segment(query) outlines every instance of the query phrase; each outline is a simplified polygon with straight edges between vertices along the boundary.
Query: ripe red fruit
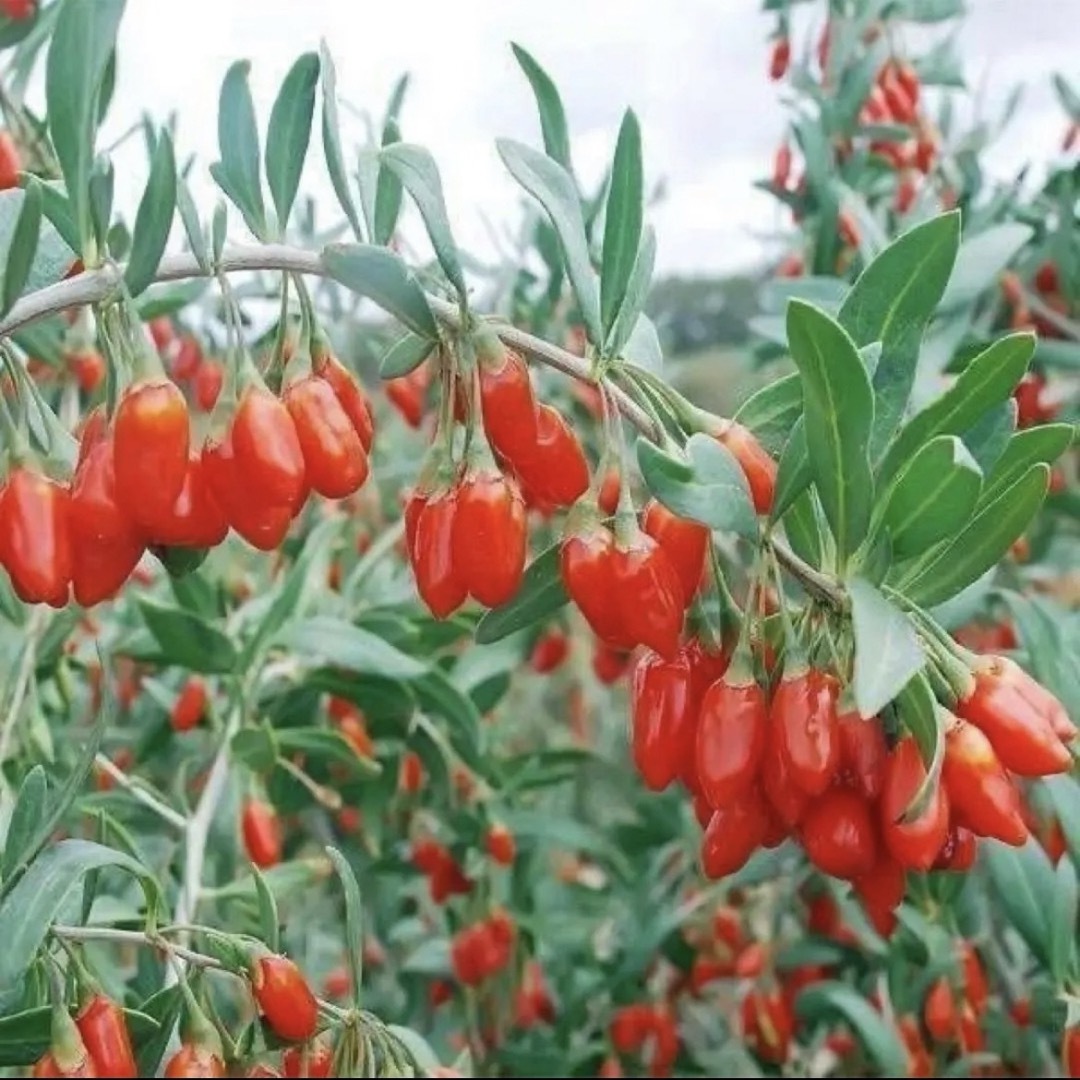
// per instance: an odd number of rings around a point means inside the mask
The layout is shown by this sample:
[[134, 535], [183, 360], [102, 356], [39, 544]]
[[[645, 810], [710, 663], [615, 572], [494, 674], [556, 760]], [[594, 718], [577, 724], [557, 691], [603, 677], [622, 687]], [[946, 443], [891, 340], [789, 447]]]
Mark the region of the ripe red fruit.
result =
[[824, 872], [845, 880], [852, 880], [873, 871], [877, 855], [877, 840], [869, 806], [862, 796], [853, 791], [840, 787], [829, 790], [813, 802], [805, 813], [800, 826], [802, 843], [810, 860]]
[[[203, 355], [201, 346], [196, 338], [188, 333], [180, 338], [178, 346], [172, 358], [170, 370], [174, 379], [183, 382], [195, 377], [203, 361]], [[172, 326], [165, 321], [169, 331], [166, 337], [161, 327], [155, 334], [154, 322], [151, 325], [151, 335], [159, 350], [165, 347], [172, 339]]]
[[684, 609], [682, 588], [676, 571], [656, 541], [635, 526], [633, 534], [624, 540], [617, 535], [612, 560], [612, 572], [620, 629], [629, 641], [649, 647], [663, 657], [671, 658], [676, 652], [683, 620]]
[[598, 639], [594, 644], [591, 666], [595, 676], [604, 686], [610, 686], [616, 683], [626, 674], [631, 658], [629, 652], [614, 647]]
[[296, 426], [286, 406], [265, 387], [252, 385], [245, 390], [232, 423], [231, 436], [236, 472], [250, 502], [257, 505], [286, 506], [291, 510], [301, 503], [306, 490], [305, 461]]
[[243, 839], [248, 857], [259, 869], [265, 869], [275, 865], [281, 861], [282, 853], [282, 840], [279, 820], [272, 806], [260, 800], [249, 798], [244, 803], [241, 823]]
[[70, 488], [71, 498], [69, 512], [70, 528], [77, 555], [79, 547], [130, 543], [138, 539], [136, 528], [121, 507], [117, 499], [112, 442], [104, 429], [104, 413], [97, 409], [84, 429], [80, 442], [79, 461]]
[[671, 661], [650, 652], [644, 653], [634, 668], [631, 692], [631, 744], [634, 763], [646, 786], [655, 791], [662, 790], [681, 775], [694, 755], [696, 715], [690, 660], [684, 647]]
[[190, 1043], [184, 1043], [170, 1059], [163, 1074], [167, 1078], [206, 1077], [224, 1077], [226, 1074], [223, 1061], [211, 1049]]
[[358, 490], [367, 478], [369, 470], [368, 459], [359, 435], [329, 382], [313, 374], [293, 382], [284, 392], [284, 403], [293, 422], [303, 457], [304, 469], [309, 486], [324, 497], [334, 499], [344, 498]]
[[749, 1049], [762, 1060], [779, 1066], [788, 1060], [794, 1033], [794, 1019], [789, 1002], [779, 988], [769, 991], [751, 989], [743, 1000], [741, 1008], [741, 1018], [743, 1038]]
[[270, 1026], [279, 1037], [294, 1041], [303, 1041], [311, 1038], [316, 1030], [318, 1019], [318, 1008], [316, 1000], [301, 971], [294, 962], [281, 955], [265, 955], [258, 958], [252, 966], [251, 974], [253, 993], [259, 1007]]
[[406, 375], [385, 381], [384, 388], [387, 398], [409, 426], [419, 428], [423, 421], [428, 386], [430, 379], [430, 371], [428, 365], [424, 363]]
[[1065, 1074], [1071, 1078], [1080, 1077], [1080, 1026], [1075, 1026], [1066, 1030], [1063, 1037], [1061, 1054], [1062, 1064]]
[[841, 744], [836, 706], [838, 694], [838, 684], [832, 676], [816, 669], [786, 671], [775, 691], [770, 711], [779, 749], [791, 778], [807, 795], [818, 796], [825, 792], [837, 774], [841, 760]]
[[186, 731], [196, 726], [205, 715], [208, 697], [204, 681], [198, 676], [191, 676], [185, 684], [173, 705], [170, 716], [172, 726], [175, 731]]
[[684, 606], [688, 606], [697, 592], [701, 581], [710, 540], [710, 531], [706, 526], [677, 516], [656, 500], [650, 500], [643, 513], [642, 530], [656, 541], [678, 574], [683, 592]]
[[557, 669], [564, 661], [569, 651], [569, 641], [565, 633], [560, 630], [549, 630], [542, 634], [534, 644], [530, 658], [532, 669], [538, 674], [546, 674]]
[[168, 518], [183, 487], [188, 468], [190, 433], [187, 405], [178, 388], [171, 381], [161, 378], [136, 383], [126, 391], [119, 404], [113, 421], [114, 467], [117, 500], [131, 521], [147, 529]]
[[104, 359], [96, 349], [90, 348], [83, 348], [67, 355], [66, 362], [70, 371], [74, 374], [79, 385], [84, 393], [91, 394], [104, 382], [106, 367]]
[[883, 851], [877, 862], [870, 872], [853, 880], [854, 890], [859, 897], [869, 920], [879, 934], [887, 938], [895, 927], [897, 920], [895, 910], [903, 900], [906, 884], [905, 870], [896, 860]]
[[702, 792], [713, 808], [719, 810], [745, 797], [757, 781], [768, 738], [768, 714], [764, 692], [749, 674], [742, 676], [730, 670], [709, 688], [702, 701], [697, 727], [695, 749], [698, 778]]
[[0, 190], [7, 190], [17, 187], [21, 163], [20, 153], [10, 132], [0, 129]]
[[322, 1038], [298, 1047], [288, 1047], [282, 1055], [282, 1073], [284, 1077], [297, 1077], [324, 1078], [330, 1076], [333, 1062], [333, 1049], [329, 1040]]
[[420, 597], [434, 616], [441, 619], [448, 617], [466, 600], [468, 590], [454, 557], [454, 523], [457, 510], [456, 490], [450, 490], [428, 497], [417, 515], [415, 536], [411, 547], [413, 570]]
[[202, 411], [207, 412], [212, 411], [218, 399], [223, 384], [224, 372], [222, 365], [216, 359], [206, 359], [198, 368], [195, 374], [193, 387], [196, 401]]
[[[562, 415], [552, 406], [546, 403], [537, 406], [535, 424], [536, 439], [528, 450], [504, 455], [510, 459], [525, 489], [535, 498], [554, 506], [570, 506], [584, 494], [589, 485], [589, 470], [582, 446]], [[489, 438], [498, 450], [498, 445], [489, 433]]]
[[965, 827], [951, 823], [944, 843], [934, 863], [934, 869], [961, 872], [967, 872], [974, 864], [976, 853], [976, 840], [974, 834]]
[[71, 534], [74, 562], [73, 566], [72, 589], [75, 600], [79, 605], [88, 608], [115, 596], [136, 568], [144, 552], [144, 544], [136, 537], [115, 543], [81, 542], [78, 532], [72, 527]]
[[59, 609], [67, 604], [74, 564], [70, 532], [70, 498], [66, 490], [42, 474], [18, 465], [9, 475], [6, 485], [0, 487], [0, 566], [7, 569], [14, 591], [26, 603], [45, 603]]
[[505, 347], [497, 340], [478, 342], [480, 401], [485, 432], [492, 446], [518, 468], [520, 462], [533, 455], [538, 439], [538, 415], [527, 365], [521, 355]]
[[416, 794], [421, 790], [424, 780], [424, 770], [422, 760], [415, 751], [407, 751], [402, 757], [400, 766], [398, 787], [403, 794]]
[[567, 592], [598, 637], [612, 644], [628, 647], [634, 643], [623, 630], [616, 601], [614, 571], [614, 536], [608, 528], [598, 523], [593, 523], [567, 536], [563, 541], [560, 552], [561, 576]]
[[510, 830], [503, 824], [495, 823], [488, 829], [485, 839], [486, 850], [493, 861], [505, 867], [513, 864], [516, 853], [516, 845], [514, 837]]
[[325, 379], [332, 388], [356, 432], [366, 453], [370, 453], [374, 437], [374, 418], [371, 403], [361, 385], [348, 369], [335, 357], [327, 352], [314, 359], [316, 372], [320, 378]]
[[841, 242], [845, 245], [851, 247], [858, 247], [861, 239], [860, 229], [853, 215], [847, 209], [841, 209], [838, 218], [838, 232]]
[[707, 877], [717, 879], [726, 876], [741, 868], [761, 844], [766, 834], [769, 816], [767, 806], [755, 787], [737, 799], [714, 811], [705, 831], [702, 844], [702, 866]]
[[452, 558], [457, 576], [476, 600], [490, 608], [508, 602], [517, 592], [523, 576], [527, 545], [526, 514], [524, 501], [515, 482], [504, 476], [493, 466], [467, 473], [456, 489], [452, 533]]
[[781, 750], [775, 720], [770, 715], [766, 749], [762, 761], [761, 774], [763, 791], [772, 809], [781, 822], [790, 829], [794, 828], [802, 818], [810, 801], [810, 796], [793, 780], [784, 754]]
[[103, 994], [95, 994], [79, 1011], [75, 1022], [98, 1075], [105, 1077], [137, 1077], [138, 1072], [124, 1015], [119, 1005]]
[[786, 140], [778, 146], [774, 157], [772, 181], [774, 186], [780, 189], [786, 189], [790, 174], [792, 162], [792, 155], [790, 146]]
[[757, 514], [767, 514], [771, 510], [776, 482], [777, 464], [749, 429], [736, 421], [728, 421], [722, 431], [717, 434], [717, 438], [736, 459], [746, 478]]
[[959, 1023], [958, 1012], [952, 989], [947, 979], [943, 976], [935, 980], [924, 1002], [923, 1013], [924, 1022], [933, 1039], [939, 1042], [953, 1042], [958, 1033]]
[[931, 868], [945, 842], [949, 827], [949, 807], [947, 795], [939, 782], [931, 792], [920, 815], [910, 822], [901, 820], [926, 776], [926, 768], [914, 738], [905, 735], [894, 747], [887, 763], [881, 800], [882, 816], [882, 834], [886, 846], [895, 859], [904, 867], [925, 872]]
[[367, 728], [363, 717], [358, 710], [343, 715], [338, 721], [338, 731], [350, 744], [359, 756], [369, 759], [375, 757], [375, 747]]
[[856, 711], [838, 717], [838, 729], [840, 745], [840, 776], [846, 784], [862, 794], [867, 801], [876, 801], [880, 794], [883, 782], [888, 749], [879, 720], [875, 717], [863, 720]]
[[775, 40], [770, 54], [769, 75], [774, 82], [783, 78], [789, 67], [791, 51], [790, 39], [785, 35]]
[[987, 737], [972, 724], [960, 720], [951, 725], [946, 734], [942, 781], [948, 793], [950, 807], [953, 815], [977, 835], [991, 837], [1015, 846], [1022, 846], [1028, 837], [1028, 829], [1023, 819], [1019, 792], [1002, 765]]
[[606, 516], [612, 516], [616, 511], [620, 494], [620, 473], [616, 467], [610, 467], [606, 471], [598, 493], [598, 504], [602, 513]]
[[147, 531], [147, 538], [155, 543], [179, 547], [213, 547], [224, 541], [229, 527], [224, 513], [211, 490], [210, 479], [203, 454], [193, 450], [190, 455], [183, 485], [168, 515], [159, 518]]
[[896, 189], [894, 203], [895, 211], [899, 214], [904, 214], [908, 212], [914, 203], [918, 192], [917, 183], [914, 175], [910, 172], [905, 172], [899, 179]]

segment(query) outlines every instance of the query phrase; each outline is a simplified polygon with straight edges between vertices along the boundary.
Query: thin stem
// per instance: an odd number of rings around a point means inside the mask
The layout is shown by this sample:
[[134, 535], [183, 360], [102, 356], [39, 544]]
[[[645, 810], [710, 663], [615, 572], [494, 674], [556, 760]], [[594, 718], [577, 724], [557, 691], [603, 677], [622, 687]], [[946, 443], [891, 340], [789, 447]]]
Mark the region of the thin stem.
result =
[[785, 569], [800, 581], [806, 590], [839, 610], [845, 610], [847, 601], [839, 582], [835, 577], [824, 573], [811, 566], [785, 545], [773, 539], [772, 547], [778, 560]]
[[341, 809], [343, 802], [340, 794], [318, 783], [296, 764], [287, 758], [278, 756], [277, 765], [286, 771], [304, 787], [320, 805], [331, 811], [336, 811]]
[[95, 766], [107, 774], [119, 785], [132, 794], [135, 799], [156, 813], [165, 821], [182, 831], [187, 830], [188, 822], [184, 816], [164, 803], [121, 770], [105, 754], [99, 753], [95, 757]]
[[195, 967], [225, 971], [229, 970], [216, 958], [199, 953], [184, 946], [153, 938], [141, 931], [125, 930], [108, 927], [82, 927], [54, 924], [51, 928], [51, 933], [56, 937], [72, 941], [102, 941], [146, 946], [174, 954], [178, 958]]

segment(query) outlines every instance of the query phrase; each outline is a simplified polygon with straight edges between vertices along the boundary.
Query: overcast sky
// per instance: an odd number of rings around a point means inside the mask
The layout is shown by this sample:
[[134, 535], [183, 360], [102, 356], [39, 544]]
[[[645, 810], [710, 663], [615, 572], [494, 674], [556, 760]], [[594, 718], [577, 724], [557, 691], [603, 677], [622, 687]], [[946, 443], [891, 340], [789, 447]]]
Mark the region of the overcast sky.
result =
[[[173, 107], [180, 111], [179, 150], [199, 155], [195, 193], [208, 213], [215, 199], [205, 166], [216, 157], [216, 109], [221, 79], [230, 61], [243, 56], [253, 61], [252, 83], [263, 131], [280, 80], [296, 56], [326, 37], [336, 61], [340, 95], [379, 114], [397, 74], [409, 69], [413, 78], [402, 119], [405, 138], [428, 146], [439, 163], [459, 243], [481, 253], [489, 249], [482, 214], [503, 226], [516, 215], [520, 194], [495, 153], [493, 138], [504, 134], [540, 145], [532, 92], [509, 51], [510, 40], [524, 44], [554, 76], [569, 114], [575, 163], [583, 177], [599, 176], [611, 152], [622, 109], [632, 105], [642, 120], [647, 176], [667, 183], [668, 198], [654, 212], [661, 270], [692, 273], [747, 265], [763, 254], [761, 238], [783, 224], [771, 199], [750, 187], [764, 173], [784, 123], [776, 87], [765, 78], [765, 41], [772, 27], [755, 0], [484, 0], [405, 0], [376, 4], [344, 0], [130, 0], [122, 30], [120, 84], [104, 138], [115, 137], [145, 110], [162, 119]], [[975, 0], [960, 44], [973, 86], [983, 86], [988, 106], [1000, 101], [1018, 80], [1029, 84], [1020, 115], [992, 161], [1003, 175], [1027, 156], [1045, 157], [1056, 149], [1064, 126], [1048, 86], [1049, 72], [1076, 70], [1077, 0]], [[137, 199], [145, 168], [133, 146], [118, 175], [118, 198]], [[330, 197], [316, 130], [303, 188]], [[362, 137], [362, 123], [343, 111], [346, 145]]]

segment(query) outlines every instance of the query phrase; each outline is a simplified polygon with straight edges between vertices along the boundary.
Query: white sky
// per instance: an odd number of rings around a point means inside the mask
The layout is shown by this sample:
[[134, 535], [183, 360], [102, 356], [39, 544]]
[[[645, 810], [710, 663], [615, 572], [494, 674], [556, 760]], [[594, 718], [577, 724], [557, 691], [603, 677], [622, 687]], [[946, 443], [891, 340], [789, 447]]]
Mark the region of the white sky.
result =
[[[514, 220], [521, 195], [494, 152], [494, 137], [505, 134], [540, 146], [533, 96], [509, 49], [510, 39], [523, 43], [556, 78], [569, 114], [575, 164], [582, 176], [598, 177], [611, 152], [622, 109], [632, 105], [641, 119], [649, 180], [666, 179], [668, 197], [651, 215], [658, 231], [660, 270], [688, 272], [731, 269], [762, 257], [761, 236], [783, 225], [772, 200], [751, 188], [752, 179], [764, 175], [784, 123], [776, 87], [765, 78], [765, 41], [772, 27], [754, 0], [402, 0], [379, 4], [348, 0], [129, 0], [121, 38], [119, 89], [106, 127], [105, 141], [117, 136], [145, 110], [162, 120], [174, 107], [180, 111], [179, 151], [198, 154], [196, 197], [207, 216], [216, 198], [205, 167], [216, 157], [216, 110], [221, 79], [230, 61], [242, 56], [253, 60], [252, 84], [263, 132], [279, 82], [296, 56], [326, 38], [336, 60], [340, 96], [380, 114], [396, 76], [407, 69], [414, 75], [402, 117], [404, 138], [427, 145], [439, 162], [458, 242], [479, 254], [490, 251], [481, 213], [502, 226]], [[1014, 82], [1030, 82], [1020, 116], [992, 160], [1004, 176], [1028, 155], [1044, 158], [1056, 149], [1064, 127], [1046, 82], [1051, 71], [1076, 72], [1077, 0], [972, 0], [961, 48], [974, 86], [984, 85], [987, 102], [1000, 102]], [[137, 142], [119, 159], [117, 198], [133, 211], [146, 171]], [[303, 186], [331, 210], [316, 122]], [[343, 109], [345, 146], [362, 138], [362, 124]]]

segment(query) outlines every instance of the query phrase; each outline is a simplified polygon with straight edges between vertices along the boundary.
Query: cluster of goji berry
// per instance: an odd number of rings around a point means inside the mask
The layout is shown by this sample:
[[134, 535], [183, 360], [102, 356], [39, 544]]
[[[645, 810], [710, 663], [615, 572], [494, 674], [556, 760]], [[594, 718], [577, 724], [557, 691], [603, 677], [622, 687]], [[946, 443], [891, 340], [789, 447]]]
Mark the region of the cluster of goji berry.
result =
[[100, 407], [90, 414], [83, 427], [74, 474], [59, 480], [39, 466], [33, 452], [15, 443], [10, 453], [10, 471], [0, 484], [0, 560], [21, 600], [61, 607], [73, 599], [87, 607], [116, 595], [147, 549], [206, 549], [221, 543], [231, 528], [260, 551], [277, 547], [312, 491], [335, 500], [356, 492], [368, 477], [374, 419], [365, 392], [344, 366], [326, 350], [319, 350], [309, 366], [288, 372], [282, 396], [272, 393], [249, 361], [236, 375], [227, 399], [215, 410], [204, 446], [194, 446], [188, 405], [179, 388], [154, 364], [123, 391], [111, 416]]
[[451, 965], [454, 976], [461, 985], [469, 987], [476, 986], [504, 969], [510, 962], [517, 929], [513, 919], [504, 909], [496, 909], [485, 918], [461, 929], [454, 934], [450, 944]]
[[[1030, 283], [1033, 295], [1045, 309], [1049, 309], [1049, 314], [1037, 306], [1033, 309], [1020, 276], [1014, 271], [1007, 271], [1000, 276], [1000, 287], [1002, 296], [1009, 310], [1009, 326], [1016, 330], [1034, 330], [1043, 338], [1061, 339], [1067, 337], [1065, 330], [1052, 316], [1057, 315], [1068, 319], [1071, 314], [1069, 299], [1063, 285], [1059, 268], [1055, 261], [1048, 259], [1041, 262], [1034, 270]], [[1051, 419], [1051, 414], [1039, 417], [1031, 422]]]

